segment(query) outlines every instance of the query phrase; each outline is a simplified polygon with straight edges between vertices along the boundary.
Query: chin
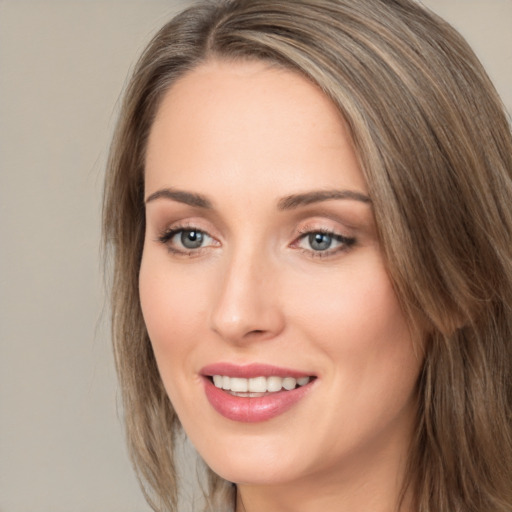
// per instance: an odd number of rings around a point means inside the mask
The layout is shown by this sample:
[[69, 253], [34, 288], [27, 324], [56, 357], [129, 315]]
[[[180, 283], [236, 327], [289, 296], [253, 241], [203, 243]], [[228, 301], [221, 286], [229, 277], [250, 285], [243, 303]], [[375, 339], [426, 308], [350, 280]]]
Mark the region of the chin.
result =
[[[226, 464], [222, 463], [218, 465], [218, 468], [209, 466], [215, 473], [225, 480], [237, 484], [241, 484], [258, 486], [277, 485], [287, 483], [290, 473], [284, 468], [280, 467], [268, 467], [262, 468], [253, 463], [249, 464], [247, 462], [238, 464]], [[283, 475], [287, 475], [286, 479]]]
[[297, 477], [302, 470], [296, 462], [284, 458], [283, 453], [268, 447], [266, 451], [259, 443], [259, 449], [244, 450], [234, 445], [229, 449], [224, 450], [222, 454], [204, 453], [203, 459], [210, 469], [225, 480], [238, 484], [263, 485], [273, 485], [284, 483]]

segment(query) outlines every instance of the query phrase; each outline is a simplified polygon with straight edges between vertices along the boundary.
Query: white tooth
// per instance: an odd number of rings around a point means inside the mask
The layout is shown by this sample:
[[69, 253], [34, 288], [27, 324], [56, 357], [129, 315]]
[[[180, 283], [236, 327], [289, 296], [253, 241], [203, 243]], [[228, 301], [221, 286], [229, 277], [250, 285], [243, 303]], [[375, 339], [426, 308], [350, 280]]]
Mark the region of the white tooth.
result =
[[266, 383], [267, 391], [270, 392], [275, 392], [280, 391], [282, 387], [283, 379], [280, 377], [275, 376], [271, 376], [266, 379]]
[[232, 377], [231, 380], [231, 391], [236, 392], [247, 392], [248, 390], [248, 379], [242, 378], [236, 378]]
[[223, 384], [223, 377], [219, 375], [214, 375], [213, 377], [213, 381], [214, 385], [218, 388], [222, 388]]
[[226, 376], [223, 376], [222, 379], [223, 379], [222, 384], [222, 389], [227, 390], [231, 390], [230, 377]]
[[283, 380], [283, 387], [287, 390], [292, 390], [296, 387], [297, 381], [295, 378], [289, 377], [285, 377]]
[[264, 377], [256, 377], [254, 378], [250, 378], [248, 381], [248, 391], [251, 392], [258, 392], [263, 393], [267, 391], [267, 387], [266, 378]]
[[297, 380], [297, 384], [300, 386], [306, 385], [309, 381], [309, 377], [303, 377], [298, 379]]

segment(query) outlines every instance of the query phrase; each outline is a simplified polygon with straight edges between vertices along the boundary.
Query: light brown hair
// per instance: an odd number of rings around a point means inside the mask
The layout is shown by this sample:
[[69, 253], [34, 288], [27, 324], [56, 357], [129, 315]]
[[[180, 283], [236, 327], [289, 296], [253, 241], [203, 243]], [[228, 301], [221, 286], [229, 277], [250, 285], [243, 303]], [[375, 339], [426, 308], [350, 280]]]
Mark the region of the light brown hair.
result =
[[[317, 84], [332, 99], [349, 125], [372, 201], [380, 240], [397, 295], [412, 326], [425, 337], [425, 364], [418, 385], [417, 431], [410, 452], [408, 476], [403, 486], [413, 490], [418, 512], [510, 512], [512, 508], [512, 136], [504, 108], [480, 63], [462, 37], [442, 19], [410, 0], [230, 0], [201, 2], [179, 15], [160, 30], [141, 57], [128, 86], [111, 149], [106, 178], [104, 206], [104, 238], [113, 255], [112, 324], [116, 361], [122, 392], [130, 452], [147, 496], [155, 510], [176, 510], [176, 471], [172, 452], [179, 423], [160, 380], [139, 305], [138, 278], [145, 226], [143, 193], [145, 149], [150, 128], [163, 95], [177, 79], [207, 59], [262, 59], [296, 71]], [[210, 497], [219, 494], [219, 480], [212, 475]]]

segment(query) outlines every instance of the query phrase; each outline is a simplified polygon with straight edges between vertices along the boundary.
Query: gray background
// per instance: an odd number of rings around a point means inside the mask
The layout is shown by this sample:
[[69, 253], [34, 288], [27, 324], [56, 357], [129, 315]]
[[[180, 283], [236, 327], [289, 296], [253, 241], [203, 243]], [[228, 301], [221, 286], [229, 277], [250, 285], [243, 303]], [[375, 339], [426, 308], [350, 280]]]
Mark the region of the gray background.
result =
[[[149, 512], [138, 488], [124, 448], [123, 432], [117, 411], [118, 394], [110, 349], [99, 256], [100, 209], [103, 167], [116, 111], [116, 103], [129, 69], [152, 33], [186, 2], [149, 0], [143, 1], [56, 1], [0, 0], [0, 505], [0, 512]], [[448, 19], [468, 38], [493, 78], [507, 106], [512, 112], [512, 0], [428, 0], [423, 2]]]

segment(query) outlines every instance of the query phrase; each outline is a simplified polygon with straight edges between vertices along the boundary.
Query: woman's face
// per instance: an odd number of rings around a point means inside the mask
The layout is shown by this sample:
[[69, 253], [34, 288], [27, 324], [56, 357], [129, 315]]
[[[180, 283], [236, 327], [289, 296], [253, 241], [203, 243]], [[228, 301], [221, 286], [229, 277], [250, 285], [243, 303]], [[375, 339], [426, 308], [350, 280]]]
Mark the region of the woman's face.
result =
[[384, 265], [366, 185], [346, 127], [336, 108], [316, 87], [297, 74], [256, 62], [237, 63], [209, 62], [185, 75], [166, 93], [149, 136], [145, 179], [147, 226], [140, 276], [140, 296], [144, 317], [164, 385], [187, 434], [209, 466], [226, 480], [253, 485], [312, 482], [327, 475], [348, 479], [395, 471], [403, 461], [414, 425], [415, 387], [421, 362], [414, 352], [411, 336]]

